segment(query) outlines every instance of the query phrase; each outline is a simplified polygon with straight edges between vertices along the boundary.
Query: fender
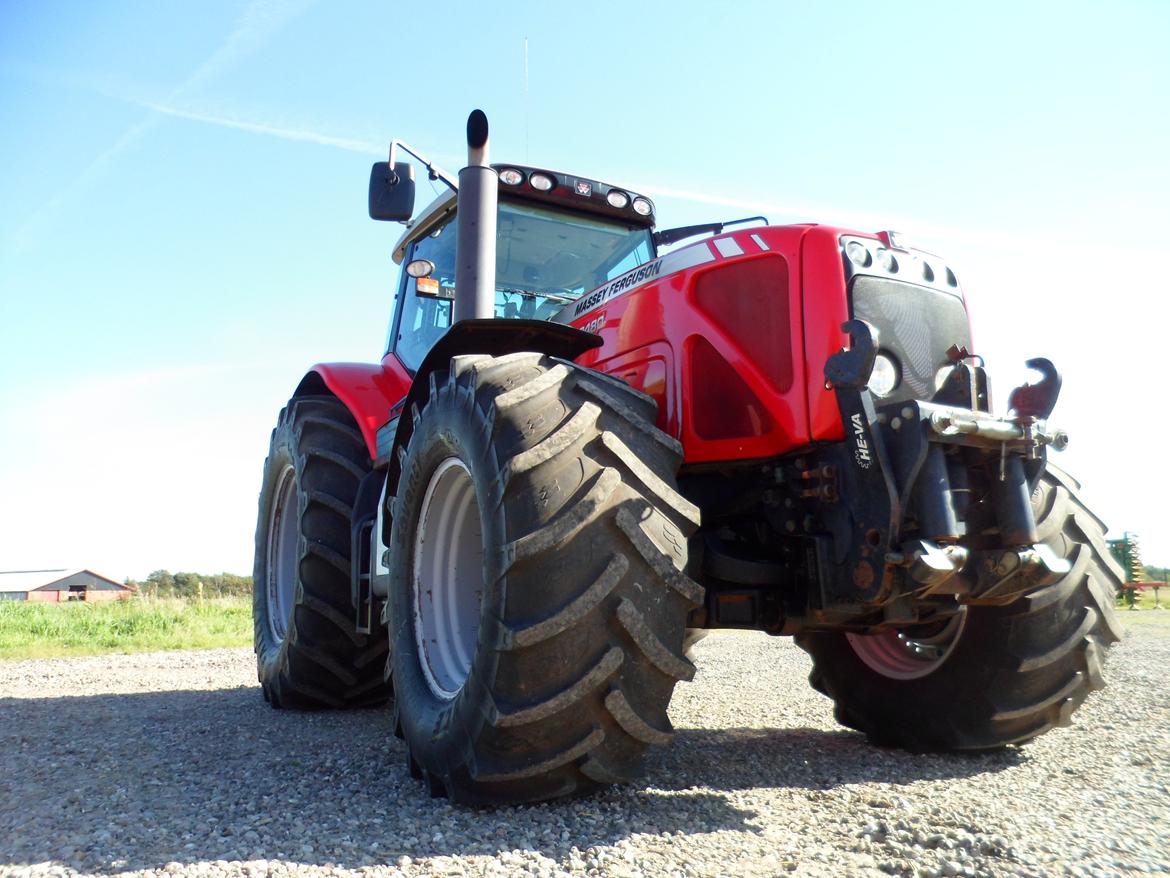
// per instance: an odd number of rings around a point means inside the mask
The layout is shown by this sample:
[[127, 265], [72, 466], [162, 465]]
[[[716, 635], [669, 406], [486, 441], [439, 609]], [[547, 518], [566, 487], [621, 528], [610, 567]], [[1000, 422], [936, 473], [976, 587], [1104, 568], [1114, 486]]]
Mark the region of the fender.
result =
[[391, 415], [391, 409], [401, 404], [410, 386], [410, 376], [394, 357], [388, 357], [382, 364], [354, 363], [322, 363], [314, 365], [301, 381], [292, 398], [330, 393], [340, 400], [350, 412], [363, 436], [371, 461], [377, 457], [377, 430]]
[[[386, 498], [394, 496], [401, 471], [398, 449], [404, 449], [413, 430], [413, 416], [402, 416], [420, 406], [430, 393], [431, 375], [447, 367], [452, 357], [464, 354], [481, 354], [495, 356], [524, 351], [531, 351], [572, 360], [603, 344], [600, 336], [569, 326], [545, 321], [512, 319], [471, 319], [456, 323], [430, 350], [416, 372], [408, 392], [390, 409], [390, 418], [377, 429], [376, 452], [373, 456], [375, 473], [386, 472], [382, 500], [377, 504], [378, 516], [374, 526], [375, 544], [371, 546], [371, 567], [370, 590], [373, 595], [386, 597], [389, 587], [389, 572], [382, 559], [388, 540], [391, 523], [386, 511]], [[355, 581], [353, 586], [354, 606], [361, 606], [360, 583]]]
[[455, 323], [427, 354], [415, 375], [408, 393], [393, 406], [389, 418], [377, 431], [375, 467], [389, 467], [389, 485], [396, 486], [398, 475], [398, 461], [392, 450], [406, 444], [413, 427], [413, 418], [401, 416], [423, 402], [430, 393], [430, 376], [437, 370], [445, 369], [452, 357], [464, 354], [480, 354], [495, 356], [524, 351], [531, 351], [571, 360], [603, 343], [599, 336], [570, 326], [539, 320], [511, 319], [470, 319]]

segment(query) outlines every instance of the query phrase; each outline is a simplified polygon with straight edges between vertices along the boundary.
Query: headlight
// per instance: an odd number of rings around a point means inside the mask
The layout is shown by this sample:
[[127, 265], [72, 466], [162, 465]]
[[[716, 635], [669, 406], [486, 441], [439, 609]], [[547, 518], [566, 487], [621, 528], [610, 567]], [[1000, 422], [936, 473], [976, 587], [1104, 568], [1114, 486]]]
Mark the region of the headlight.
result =
[[850, 241], [846, 247], [846, 253], [849, 259], [855, 264], [862, 267], [866, 267], [871, 264], [872, 258], [870, 252], [866, 246], [857, 241]]
[[649, 200], [643, 197], [636, 197], [633, 202], [633, 208], [638, 215], [647, 216], [653, 212], [653, 205]]
[[897, 386], [900, 378], [898, 365], [893, 358], [884, 353], [879, 353], [876, 357], [871, 375], [868, 381], [868, 389], [879, 398], [888, 396]]
[[896, 258], [892, 252], [885, 248], [877, 248], [876, 254], [879, 262], [885, 271], [892, 273], [898, 272], [898, 263]]
[[550, 191], [554, 185], [553, 179], [547, 175], [542, 173], [535, 173], [530, 176], [529, 181], [531, 186], [539, 191]]
[[410, 277], [417, 278], [427, 277], [433, 274], [435, 270], [434, 263], [426, 259], [415, 259], [406, 265], [405, 270]]
[[500, 180], [505, 184], [511, 186], [519, 185], [524, 179], [522, 172], [517, 169], [511, 168], [507, 168], [500, 171], [499, 176]]
[[607, 200], [610, 205], [618, 209], [623, 209], [629, 205], [630, 198], [626, 193], [619, 190], [610, 190], [607, 195]]

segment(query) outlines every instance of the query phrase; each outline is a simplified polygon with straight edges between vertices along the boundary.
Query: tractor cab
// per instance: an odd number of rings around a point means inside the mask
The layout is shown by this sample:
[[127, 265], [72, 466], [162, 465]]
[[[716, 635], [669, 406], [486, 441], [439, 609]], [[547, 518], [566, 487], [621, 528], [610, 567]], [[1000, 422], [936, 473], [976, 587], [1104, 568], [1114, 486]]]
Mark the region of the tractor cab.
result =
[[[512, 165], [494, 165], [499, 178], [498, 198], [494, 317], [506, 319], [548, 320], [585, 293], [654, 258], [654, 207], [646, 197], [592, 180]], [[415, 369], [435, 343], [453, 323], [457, 267], [456, 191], [441, 194], [408, 227], [393, 250], [394, 262], [404, 265], [388, 345], [409, 369]]]

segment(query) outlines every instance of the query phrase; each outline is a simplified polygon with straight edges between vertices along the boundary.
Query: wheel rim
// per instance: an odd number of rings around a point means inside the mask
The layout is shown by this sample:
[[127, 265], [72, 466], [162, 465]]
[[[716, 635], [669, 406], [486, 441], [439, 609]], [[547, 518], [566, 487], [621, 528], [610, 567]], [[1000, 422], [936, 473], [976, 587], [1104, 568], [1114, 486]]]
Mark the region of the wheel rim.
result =
[[957, 614], [934, 626], [911, 629], [892, 629], [871, 634], [846, 633], [846, 637], [858, 658], [871, 669], [885, 677], [893, 679], [908, 680], [924, 677], [934, 672], [946, 661], [959, 641], [965, 626], [966, 612], [964, 607]]
[[467, 679], [476, 650], [483, 593], [483, 553], [481, 520], [473, 481], [467, 468], [458, 458], [450, 457], [441, 462], [430, 479], [420, 510], [413, 555], [412, 592], [414, 630], [421, 670], [433, 694], [445, 700], [455, 697]]
[[268, 526], [268, 536], [266, 558], [266, 612], [269, 629], [274, 639], [279, 642], [284, 640], [295, 599], [298, 552], [298, 524], [296, 502], [296, 484], [294, 468], [289, 464], [279, 474]]

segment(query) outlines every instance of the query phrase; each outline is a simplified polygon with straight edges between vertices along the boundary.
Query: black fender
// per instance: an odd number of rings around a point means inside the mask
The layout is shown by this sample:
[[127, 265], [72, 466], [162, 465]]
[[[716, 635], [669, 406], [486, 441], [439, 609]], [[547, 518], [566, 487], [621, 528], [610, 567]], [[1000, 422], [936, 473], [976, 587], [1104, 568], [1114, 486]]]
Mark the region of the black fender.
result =
[[387, 497], [395, 493], [400, 472], [397, 449], [405, 447], [413, 428], [412, 409], [420, 406], [429, 395], [431, 375], [447, 368], [452, 357], [467, 354], [481, 354], [491, 356], [530, 351], [570, 360], [602, 345], [600, 336], [567, 325], [539, 320], [513, 319], [472, 319], [456, 322], [430, 350], [416, 372], [408, 394], [391, 408], [389, 420], [377, 430], [375, 468], [387, 470]]

